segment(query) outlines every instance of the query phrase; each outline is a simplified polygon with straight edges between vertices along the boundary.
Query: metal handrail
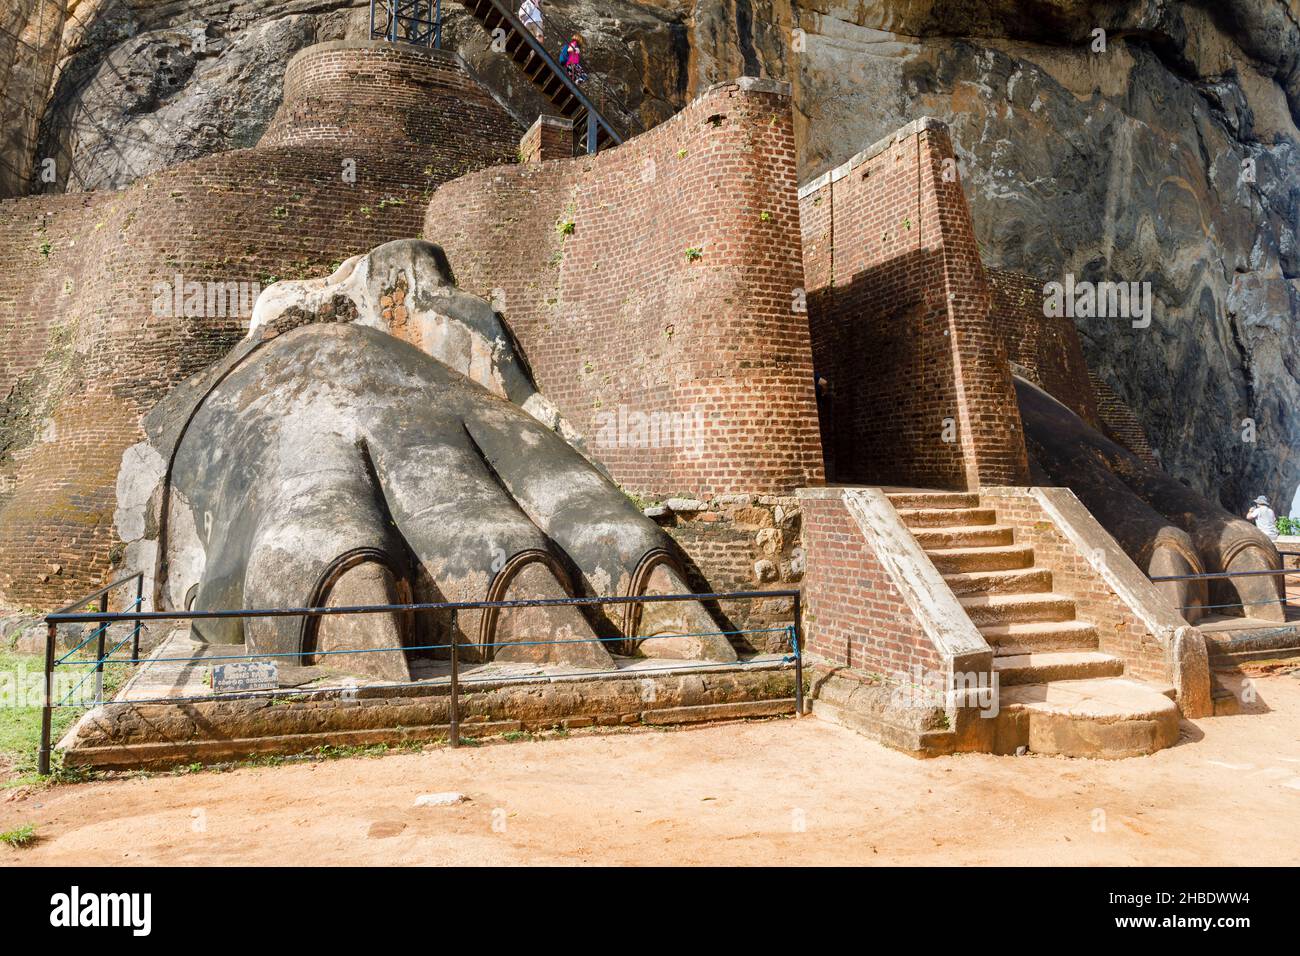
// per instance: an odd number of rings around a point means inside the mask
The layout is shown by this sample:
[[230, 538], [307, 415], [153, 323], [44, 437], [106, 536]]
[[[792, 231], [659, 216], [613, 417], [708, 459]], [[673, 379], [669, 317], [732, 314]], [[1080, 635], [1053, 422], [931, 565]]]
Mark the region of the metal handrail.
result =
[[[115, 589], [132, 581], [136, 581], [136, 597], [130, 606], [140, 608], [143, 603], [144, 574], [141, 570], [105, 586], [46, 617], [47, 632], [45, 652], [41, 736], [41, 749], [38, 761], [38, 770], [43, 775], [49, 773], [50, 741], [52, 730], [52, 704], [57, 628], [60, 623], [69, 623], [70, 611], [98, 599], [100, 608], [97, 614], [104, 622], [91, 637], [97, 636], [96, 699], [100, 701], [103, 695], [103, 667], [105, 660], [105, 643], [107, 631], [113, 621], [130, 619], [109, 614], [107, 610], [109, 594]], [[138, 620], [131, 634], [133, 659], [139, 659], [139, 635], [144, 623]], [[115, 647], [114, 652], [125, 643], [125, 639]]]
[[[1264, 604], [1280, 603], [1284, 609], [1290, 607], [1287, 596], [1285, 579], [1287, 575], [1300, 574], [1300, 569], [1283, 567], [1275, 570], [1255, 570], [1224, 572], [1205, 572], [1189, 574], [1152, 576], [1148, 578], [1153, 582], [1165, 582], [1230, 579], [1240, 577], [1263, 576], [1283, 576], [1282, 593], [1278, 599], [1260, 602], [1249, 602], [1253, 606]], [[1178, 610], [1185, 610], [1197, 607], [1206, 608], [1240, 607], [1245, 608], [1249, 604], [1240, 601], [1227, 604], [1211, 605], [1181, 605]], [[1300, 552], [1278, 551], [1280, 557], [1300, 557]]]
[[[586, 112], [588, 124], [587, 134], [587, 149], [590, 154], [596, 152], [597, 141], [596, 125], [603, 127], [615, 144], [620, 145], [624, 138], [609, 122], [580, 87], [546, 49], [544, 43], [527, 30], [507, 5], [500, 0], [488, 0], [492, 7], [509, 23], [511, 30], [541, 58], [550, 70], [579, 102]], [[543, 30], [550, 18], [551, 14], [543, 14]]]
[[[138, 632], [145, 621], [284, 617], [426, 611], [450, 611], [453, 638], [448, 645], [428, 645], [450, 650], [450, 744], [459, 747], [459, 642], [455, 640], [455, 616], [460, 610], [506, 608], [617, 605], [688, 601], [710, 601], [791, 598], [793, 623], [777, 630], [788, 630], [795, 669], [795, 704], [797, 717], [804, 714], [800, 591], [796, 589], [627, 596], [555, 598], [508, 601], [462, 601], [328, 607], [268, 608], [243, 610], [107, 612], [107, 590], [138, 577], [138, 590], [143, 584], [143, 575], [137, 573], [67, 607], [76, 608], [100, 596], [101, 608], [96, 612], [74, 613], [66, 608], [46, 616], [47, 632], [41, 743], [37, 770], [47, 776], [51, 765], [54, 653], [58, 624], [101, 623], [98, 661], [91, 662], [101, 675], [106, 659], [103, 650], [103, 633], [112, 622], [137, 621], [132, 659], [112, 663], [139, 664]], [[389, 653], [412, 648], [366, 648], [354, 653]], [[330, 692], [331, 687], [312, 690], [294, 689], [295, 694]], [[581, 642], [627, 640], [627, 635], [616, 638], [589, 638]], [[684, 636], [673, 634], [640, 638], [646, 640]], [[243, 659], [282, 655], [246, 654]], [[715, 661], [703, 666], [724, 666]], [[294, 652], [288, 656], [300, 657], [303, 652]]]
[[[636, 133], [645, 132], [645, 128], [635, 112], [614, 92], [610, 85], [602, 79], [602, 74], [587, 69], [586, 73], [587, 81], [585, 85], [587, 89], [596, 88], [600, 94], [599, 98], [602, 103], [611, 102], [634, 127]], [[579, 25], [548, 8], [543, 15], [543, 27], [545, 36], [550, 36], [553, 28], [560, 42], [560, 51], [574, 34], [583, 34], [583, 30]]]

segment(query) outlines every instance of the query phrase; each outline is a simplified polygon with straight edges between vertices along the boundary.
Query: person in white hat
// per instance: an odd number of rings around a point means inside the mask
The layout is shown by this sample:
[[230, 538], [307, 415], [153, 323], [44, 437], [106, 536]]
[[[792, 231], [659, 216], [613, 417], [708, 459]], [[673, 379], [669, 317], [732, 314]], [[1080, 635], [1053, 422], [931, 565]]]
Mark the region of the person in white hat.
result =
[[1248, 512], [1246, 516], [1247, 520], [1252, 520], [1260, 530], [1272, 540], [1276, 540], [1279, 535], [1274, 511], [1270, 508], [1266, 497], [1261, 495], [1255, 499], [1254, 505]]

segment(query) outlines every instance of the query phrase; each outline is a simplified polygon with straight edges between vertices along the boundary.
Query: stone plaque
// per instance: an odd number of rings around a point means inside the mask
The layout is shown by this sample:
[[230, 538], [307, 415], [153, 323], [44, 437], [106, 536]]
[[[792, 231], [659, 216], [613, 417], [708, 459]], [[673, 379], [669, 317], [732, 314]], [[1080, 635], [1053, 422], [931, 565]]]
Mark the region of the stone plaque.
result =
[[274, 661], [246, 661], [215, 665], [211, 672], [211, 685], [214, 693], [240, 692], [270, 690], [278, 689], [279, 684], [278, 667]]

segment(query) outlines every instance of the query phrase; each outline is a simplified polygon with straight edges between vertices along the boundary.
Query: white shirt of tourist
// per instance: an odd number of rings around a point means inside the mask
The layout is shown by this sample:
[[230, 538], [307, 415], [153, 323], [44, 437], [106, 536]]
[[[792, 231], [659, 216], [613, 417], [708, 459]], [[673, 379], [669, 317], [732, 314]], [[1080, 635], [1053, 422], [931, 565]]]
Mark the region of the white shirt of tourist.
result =
[[1247, 516], [1249, 520], [1253, 520], [1257, 527], [1271, 539], [1276, 539], [1278, 535], [1275, 512], [1267, 506], [1257, 505], [1252, 507]]
[[542, 16], [541, 11], [534, 0], [525, 0], [518, 10], [517, 15], [524, 24], [535, 23], [541, 24], [542, 20]]

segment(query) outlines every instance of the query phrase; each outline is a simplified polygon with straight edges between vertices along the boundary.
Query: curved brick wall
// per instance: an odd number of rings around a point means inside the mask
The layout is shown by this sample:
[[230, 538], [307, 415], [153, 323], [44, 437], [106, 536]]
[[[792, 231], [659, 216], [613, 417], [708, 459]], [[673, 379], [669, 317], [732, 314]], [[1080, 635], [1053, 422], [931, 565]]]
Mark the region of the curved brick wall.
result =
[[445, 247], [460, 287], [495, 300], [521, 343], [541, 388], [586, 437], [588, 448], [627, 490], [649, 495], [787, 492], [821, 478], [821, 460], [806, 312], [796, 311], [803, 282], [791, 112], [786, 88], [768, 81], [744, 80], [715, 87], [661, 126], [600, 155], [483, 171], [440, 187], [429, 202], [424, 236]]
[[[409, 127], [433, 137], [426, 119], [440, 110], [464, 126], [458, 146], [432, 148], [391, 133], [408, 129], [407, 114], [371, 104], [371, 128], [385, 127], [390, 135], [359, 143], [317, 138], [282, 115], [273, 134], [257, 148], [214, 155], [164, 171], [121, 192], [33, 197], [0, 202], [0, 488], [0, 607], [52, 608], [100, 586], [123, 556], [113, 524], [117, 473], [123, 451], [142, 437], [139, 420], [172, 386], [221, 357], [245, 332], [247, 315], [165, 316], [154, 310], [155, 285], [181, 274], [186, 282], [255, 282], [328, 274], [340, 260], [390, 240], [419, 235], [427, 196], [435, 186], [465, 169], [494, 165], [514, 155], [516, 128], [507, 151], [502, 110], [466, 109], [470, 79], [444, 85], [424, 84]], [[376, 77], [407, 56], [367, 47], [348, 49], [331, 45], [322, 61], [306, 50], [294, 63], [307, 65], [307, 88], [329, 90], [324, 73], [311, 73], [312, 63], [352, 63], [347, 83], [365, 85], [358, 64], [376, 63]], [[357, 160], [356, 183], [343, 181], [342, 160]]]
[[483, 167], [489, 155], [499, 164], [515, 159], [522, 129], [471, 75], [463, 60], [456, 53], [374, 41], [336, 41], [311, 46], [293, 57], [286, 70], [281, 106], [258, 146], [329, 145], [344, 150], [383, 150], [436, 166], [448, 178]]

